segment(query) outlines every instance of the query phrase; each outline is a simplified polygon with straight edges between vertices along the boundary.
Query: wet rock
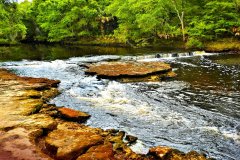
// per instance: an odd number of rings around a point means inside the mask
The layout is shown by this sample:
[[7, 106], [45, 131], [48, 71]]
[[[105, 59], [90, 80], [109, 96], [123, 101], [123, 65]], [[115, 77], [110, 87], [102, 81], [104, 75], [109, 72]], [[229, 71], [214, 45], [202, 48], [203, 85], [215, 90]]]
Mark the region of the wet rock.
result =
[[50, 133], [46, 138], [46, 143], [49, 149], [49, 150], [53, 150], [53, 147], [56, 151], [56, 158], [58, 159], [69, 160], [77, 157], [83, 153], [91, 147], [102, 143], [103, 142], [103, 138], [99, 135], [95, 133], [91, 132], [86, 132], [79, 130], [65, 130], [57, 129]]
[[60, 94], [59, 90], [56, 88], [51, 88], [42, 92], [42, 99], [47, 102], [51, 99], [55, 97]]
[[40, 111], [39, 112], [39, 113], [51, 116], [52, 117], [58, 117], [58, 107], [54, 106], [56, 105], [50, 104], [44, 104]]
[[74, 109], [64, 108], [59, 108], [58, 110], [60, 114], [60, 116], [64, 119], [72, 121], [83, 122], [85, 122], [89, 117], [90, 119], [90, 115], [86, 113], [80, 111], [72, 110]]
[[52, 80], [45, 78], [41, 78], [23, 77], [17, 76], [16, 74], [12, 73], [11, 73], [5, 69], [0, 68], [0, 75], [1, 79], [5, 81], [9, 80], [13, 80], [17, 83], [24, 84], [26, 88], [30, 89], [31, 88], [35, 89], [40, 90], [48, 89], [52, 87], [57, 87], [60, 82], [59, 80]]
[[133, 144], [136, 143], [136, 142], [138, 138], [134, 136], [130, 135], [126, 135], [125, 140], [128, 141], [129, 144]]
[[5, 160], [49, 160], [53, 159], [51, 158], [47, 155], [43, 153], [31, 142], [32, 136], [39, 136], [39, 134], [36, 134], [37, 132], [33, 130], [27, 130], [23, 128], [15, 128], [15, 129], [5, 132], [0, 132], [0, 159]]
[[[137, 78], [139, 78], [138, 81], [156, 81], [157, 76], [157, 80], [161, 79], [166, 73], [170, 72], [172, 68], [168, 64], [161, 62], [111, 62], [105, 63], [107, 62], [104, 63], [100, 63], [89, 65], [89, 66], [88, 70], [84, 73], [89, 74], [95, 74], [100, 78], [121, 79], [125, 82], [127, 82], [123, 80], [127, 78], [131, 79], [129, 80], [130, 82], [132, 77], [133, 81], [137, 81], [136, 77]], [[150, 76], [156, 76], [156, 77], [152, 77]]]
[[122, 141], [125, 134], [125, 132], [121, 131], [119, 131], [119, 132], [111, 134], [111, 135], [108, 140], [109, 141], [115, 143], [123, 143], [123, 141]]
[[39, 128], [48, 130], [52, 130], [56, 128], [57, 126], [57, 122], [51, 117], [47, 115], [43, 114], [35, 114], [31, 115], [27, 117], [21, 117], [24, 118], [19, 124], [19, 126], [30, 128]]
[[179, 54], [178, 53], [174, 53], [173, 52], [172, 57], [179, 57]]
[[159, 146], [157, 147], [150, 148], [148, 155], [152, 155], [159, 158], [163, 158], [165, 155], [171, 151], [172, 151], [172, 148], [169, 147]]
[[203, 155], [200, 154], [195, 151], [190, 151], [192, 152], [187, 153], [185, 156], [187, 160], [206, 160], [207, 158]]
[[150, 148], [148, 155], [152, 155], [153, 156], [157, 159], [170, 160], [208, 160], [205, 156], [198, 153], [194, 151], [192, 151], [186, 154], [182, 152], [178, 151], [180, 150], [173, 149], [169, 147], [157, 146], [159, 147], [156, 147]]
[[157, 53], [155, 56], [155, 58], [161, 58], [163, 56], [161, 54]]
[[165, 160], [191, 160], [186, 158], [184, 153], [179, 151], [180, 150], [172, 149], [171, 151], [166, 154], [163, 158]]
[[92, 159], [101, 160], [112, 160], [116, 159], [114, 157], [113, 145], [111, 143], [107, 143], [105, 144], [91, 147], [86, 153], [77, 158], [77, 160], [94, 160]]
[[177, 74], [175, 72], [171, 71], [167, 73], [166, 74], [164, 77], [165, 78], [173, 78], [177, 76]]

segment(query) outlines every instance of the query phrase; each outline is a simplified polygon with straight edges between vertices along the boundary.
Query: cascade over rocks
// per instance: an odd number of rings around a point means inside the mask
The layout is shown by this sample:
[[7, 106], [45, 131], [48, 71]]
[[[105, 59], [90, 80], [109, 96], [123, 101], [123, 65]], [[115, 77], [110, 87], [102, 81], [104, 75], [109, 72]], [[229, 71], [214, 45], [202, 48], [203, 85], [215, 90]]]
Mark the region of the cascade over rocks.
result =
[[[60, 82], [55, 80], [51, 80], [43, 78], [20, 77], [4, 69], [0, 69], [0, 154], [0, 159], [15, 160], [51, 160], [55, 159], [60, 160], [129, 160], [127, 159], [143, 160], [206, 160], [207, 158], [195, 152], [190, 152], [186, 154], [176, 150], [169, 148], [160, 147], [152, 148], [147, 155], [135, 154], [123, 140], [125, 133], [121, 131], [113, 130], [103, 130], [99, 128], [93, 128], [80, 123], [91, 117], [86, 113], [66, 108], [61, 108], [48, 104], [47, 101], [59, 94], [57, 86]], [[136, 138], [128, 136], [129, 141], [135, 141]]]

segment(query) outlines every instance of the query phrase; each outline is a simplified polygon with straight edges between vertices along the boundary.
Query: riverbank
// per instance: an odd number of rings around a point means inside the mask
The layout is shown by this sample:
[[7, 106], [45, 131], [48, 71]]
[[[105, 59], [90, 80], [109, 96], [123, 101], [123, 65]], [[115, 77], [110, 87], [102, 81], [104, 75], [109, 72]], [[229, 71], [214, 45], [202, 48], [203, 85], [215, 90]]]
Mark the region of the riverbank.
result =
[[208, 52], [236, 52], [240, 53], [240, 40], [234, 39], [223, 39], [221, 40], [210, 42], [205, 43], [205, 45], [204, 50]]
[[1, 47], [10, 47], [19, 46], [23, 44], [32, 45], [38, 45], [55, 46], [59, 45], [67, 47], [75, 47], [77, 48], [86, 46], [87, 47], [91, 46], [94, 47], [101, 47], [116, 48], [137, 49], [146, 49], [150, 48], [153, 50], [165, 51], [166, 50], [178, 50], [187, 51], [200, 50], [204, 50], [207, 52], [240, 52], [240, 40], [236, 38], [224, 38], [213, 41], [206, 41], [202, 43], [201, 47], [192, 45], [191, 47], [187, 46], [185, 43], [180, 40], [176, 39], [158, 40], [153, 44], [149, 43], [143, 46], [135, 44], [137, 45], [132, 44], [129, 42], [124, 43], [118, 40], [113, 38], [104, 37], [100, 37], [98, 38], [91, 38], [81, 39], [77, 41], [67, 41], [55, 43], [43, 42], [34, 42], [24, 41], [21, 43], [14, 43], [10, 44], [8, 43], [4, 43], [0, 44]]
[[[57, 87], [60, 81], [41, 78], [20, 77], [4, 69], [0, 69], [0, 96], [1, 102], [0, 118], [2, 123], [0, 125], [0, 158], [9, 160], [22, 159], [26, 160], [31, 159], [62, 159], [66, 160], [107, 159], [139, 159], [137, 160], [146, 159], [144, 160], [157, 159], [172, 160], [176, 159], [189, 160], [187, 159], [205, 160], [205, 157], [193, 151], [185, 154], [177, 150], [166, 147], [160, 147], [151, 148], [147, 155], [142, 155], [134, 153], [129, 146], [137, 139], [129, 135], [126, 136], [124, 132], [111, 129], [112, 130], [103, 130], [99, 128], [94, 128], [87, 126], [79, 122], [84, 122], [91, 115], [70, 109], [49, 104], [47, 102], [52, 98], [59, 94]], [[123, 137], [129, 137], [125, 139], [125, 141]]]

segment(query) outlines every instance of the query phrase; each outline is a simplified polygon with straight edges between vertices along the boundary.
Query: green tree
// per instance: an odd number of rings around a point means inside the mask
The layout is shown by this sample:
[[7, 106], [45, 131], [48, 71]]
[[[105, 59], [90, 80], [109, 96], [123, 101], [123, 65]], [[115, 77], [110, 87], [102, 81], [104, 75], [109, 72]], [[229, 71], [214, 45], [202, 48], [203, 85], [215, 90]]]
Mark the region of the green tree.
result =
[[118, 1], [113, 1], [107, 9], [107, 12], [118, 18], [119, 28], [115, 32], [115, 36], [125, 42], [146, 43], [150, 40], [154, 39], [158, 37], [163, 34], [172, 34], [176, 30], [175, 26], [170, 23], [171, 19], [171, 12], [170, 8], [164, 0], [144, 0], [140, 1], [134, 0], [120, 0]]
[[214, 0], [216, 1], [206, 1], [206, 2], [203, 9], [202, 14], [199, 15], [195, 17], [191, 17], [190, 21], [189, 32], [189, 36], [204, 40], [204, 39], [209, 40], [217, 38], [229, 36], [233, 36], [233, 35], [231, 31], [232, 27], [236, 26], [240, 26], [240, 14], [238, 13], [238, 9], [236, 4], [233, 1], [229, 0], [223, 0], [219, 1]]
[[24, 39], [26, 34], [26, 28], [22, 21], [22, 17], [21, 14], [18, 9], [18, 4], [16, 3], [12, 3], [8, 1], [2, 1], [4, 0], [0, 1], [0, 20], [1, 18], [0, 25], [0, 40], [6, 43], [15, 43], [20, 40]]
[[36, 7], [37, 11], [36, 21], [42, 31], [44, 31], [47, 35], [47, 40], [54, 42], [75, 39], [79, 37], [93, 36], [98, 34], [98, 28], [99, 22], [98, 24], [97, 18], [102, 10], [103, 10], [99, 4], [97, 0], [87, 0], [89, 1], [83, 0], [47, 0], [45, 1], [40, 1]]

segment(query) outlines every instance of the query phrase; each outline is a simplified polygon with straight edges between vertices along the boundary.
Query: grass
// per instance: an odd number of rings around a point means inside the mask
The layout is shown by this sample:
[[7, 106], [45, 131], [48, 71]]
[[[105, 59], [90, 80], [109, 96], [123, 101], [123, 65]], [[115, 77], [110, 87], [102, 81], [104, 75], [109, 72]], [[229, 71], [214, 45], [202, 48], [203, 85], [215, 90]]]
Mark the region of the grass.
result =
[[233, 51], [240, 51], [240, 40], [236, 39], [228, 38], [223, 38], [225, 39], [218, 40], [211, 42], [207, 42], [203, 45], [206, 47], [204, 47], [206, 51], [212, 52], [216, 52]]

